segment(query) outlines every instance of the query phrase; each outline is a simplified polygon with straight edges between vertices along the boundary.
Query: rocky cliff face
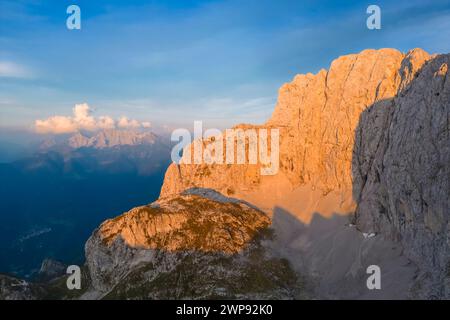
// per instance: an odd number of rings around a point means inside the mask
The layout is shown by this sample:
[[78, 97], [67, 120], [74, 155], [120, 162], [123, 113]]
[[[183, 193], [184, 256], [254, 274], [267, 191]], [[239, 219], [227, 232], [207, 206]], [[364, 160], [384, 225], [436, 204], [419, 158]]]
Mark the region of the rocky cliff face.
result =
[[[329, 71], [323, 70], [316, 74], [297, 75], [291, 83], [285, 85], [280, 89], [278, 102], [272, 117], [263, 127], [269, 128], [273, 127], [281, 129], [280, 156], [280, 174], [287, 177], [291, 189], [307, 184], [319, 189], [325, 194], [333, 190], [343, 190], [352, 188], [351, 163], [355, 132], [361, 112], [377, 101], [392, 97], [397, 93], [402, 81], [400, 70], [403, 60], [410, 58], [395, 50], [383, 49], [378, 51], [374, 50], [367, 50], [357, 54], [340, 57], [332, 63]], [[202, 165], [195, 167], [191, 165], [174, 165], [168, 170], [161, 195], [175, 193], [196, 185], [214, 188], [224, 192], [238, 180], [234, 192], [257, 189], [264, 181], [270, 179], [259, 174], [254, 165], [216, 166]], [[411, 53], [412, 56], [424, 56], [424, 59], [410, 59], [417, 70], [427, 57], [427, 53], [417, 50]], [[205, 177], [203, 170], [210, 174]], [[405, 77], [405, 82], [410, 78]]]
[[22, 280], [9, 276], [0, 274], [0, 300], [36, 300], [40, 290], [35, 286], [24, 280]]
[[356, 222], [362, 230], [385, 234], [401, 241], [409, 257], [421, 266], [422, 270], [420, 285], [428, 282], [431, 286], [427, 291], [429, 297], [449, 296], [450, 266], [450, 226], [449, 222], [450, 141], [449, 137], [450, 103], [450, 81], [447, 76], [450, 63], [450, 55], [442, 55], [429, 60], [420, 70], [414, 66], [414, 57], [410, 57], [401, 64], [402, 85], [395, 97], [376, 102], [362, 113], [357, 130], [353, 159], [353, 178], [354, 196], [358, 205], [356, 211]]
[[[360, 53], [341, 57], [332, 62], [329, 71], [323, 70], [316, 74], [297, 75], [291, 83], [285, 85], [280, 89], [278, 103], [270, 120], [263, 126], [240, 125], [239, 128], [279, 128], [281, 132], [280, 153], [280, 172], [277, 178], [286, 177], [291, 190], [303, 185], [309, 185], [325, 194], [337, 190], [352, 190], [353, 183], [351, 169], [355, 135], [362, 112], [375, 103], [392, 98], [413, 79], [415, 74], [430, 57], [427, 53], [419, 49], [414, 50], [405, 55], [394, 49], [382, 49], [380, 50], [366, 50]], [[273, 177], [261, 176], [256, 165], [178, 165], [173, 164], [167, 172], [161, 195], [174, 194], [194, 186], [210, 187], [225, 193], [232, 191], [239, 193], [243, 191], [256, 190], [267, 180], [274, 180]], [[376, 134], [382, 134], [380, 129]]]
[[[366, 50], [360, 53], [341, 57], [335, 60], [328, 71], [322, 70], [316, 74], [297, 75], [291, 83], [285, 85], [280, 89], [278, 102], [271, 118], [262, 126], [241, 125], [237, 128], [278, 128], [280, 132], [280, 170], [276, 176], [261, 176], [259, 165], [182, 165], [172, 164], [167, 171], [161, 195], [176, 194], [190, 187], [212, 188], [223, 193], [248, 200], [269, 213], [277, 206], [285, 208], [304, 222], [309, 222], [314, 211], [330, 217], [335, 212], [346, 214], [354, 211], [356, 202], [353, 196], [352, 161], [356, 130], [362, 113], [373, 104], [392, 98], [413, 79], [415, 74], [430, 57], [426, 52], [417, 49], [405, 54], [393, 49], [380, 50]], [[210, 142], [205, 139], [204, 146]], [[305, 194], [313, 195], [305, 198]], [[376, 134], [382, 134], [379, 129]]]
[[[419, 297], [440, 297], [448, 295], [449, 263], [449, 170], [450, 142], [449, 138], [450, 82], [447, 77], [450, 55], [431, 56], [419, 48], [404, 54], [394, 49], [364, 50], [360, 53], [341, 57], [334, 61], [328, 71], [322, 70], [316, 74], [299, 75], [290, 83], [281, 88], [277, 105], [271, 119], [263, 126], [240, 125], [239, 128], [280, 128], [280, 172], [274, 176], [261, 176], [258, 165], [178, 165], [172, 164], [167, 171], [161, 195], [166, 196], [176, 194], [190, 187], [210, 188], [249, 201], [271, 214], [278, 208], [283, 208], [307, 225], [316, 213], [329, 218], [334, 213], [356, 213], [355, 221], [359, 230], [369, 233], [380, 234], [401, 243], [408, 257], [420, 267], [418, 286], [423, 287]], [[212, 141], [204, 140], [202, 145], [206, 146]]]

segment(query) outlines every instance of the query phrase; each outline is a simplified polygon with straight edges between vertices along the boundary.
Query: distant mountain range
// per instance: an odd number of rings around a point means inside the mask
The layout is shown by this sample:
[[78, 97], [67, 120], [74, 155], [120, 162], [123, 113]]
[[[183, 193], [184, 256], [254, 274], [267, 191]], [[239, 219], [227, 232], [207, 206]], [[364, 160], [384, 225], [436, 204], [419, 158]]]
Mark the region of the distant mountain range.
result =
[[4, 200], [0, 203], [0, 211], [6, 214], [0, 215], [0, 271], [27, 277], [35, 277], [42, 261], [47, 257], [69, 263], [83, 262], [83, 246], [92, 229], [103, 220], [119, 212], [127, 210], [138, 203], [144, 204], [157, 198], [162, 184], [164, 173], [170, 162], [170, 146], [160, 137], [148, 131], [108, 130], [91, 133], [79, 133], [69, 136], [57, 136], [41, 143], [35, 152], [14, 161], [0, 164], [1, 193]]
[[55, 138], [45, 140], [41, 145], [41, 150], [46, 150], [55, 148], [68, 147], [76, 149], [85, 147], [86, 148], [102, 149], [125, 146], [135, 146], [142, 145], [151, 146], [162, 142], [162, 140], [155, 134], [149, 131], [129, 130], [110, 129], [108, 130], [103, 130], [92, 133], [84, 133], [78, 132], [68, 137], [61, 141], [57, 142]]
[[15, 165], [25, 170], [45, 170], [56, 171], [70, 175], [82, 175], [88, 173], [108, 173], [112, 174], [125, 173], [135, 173], [141, 175], [149, 175], [159, 170], [168, 164], [170, 153], [170, 144], [152, 132], [121, 130], [105, 130], [90, 134], [77, 133], [59, 140], [48, 139], [41, 143], [39, 150], [31, 156], [15, 162]]

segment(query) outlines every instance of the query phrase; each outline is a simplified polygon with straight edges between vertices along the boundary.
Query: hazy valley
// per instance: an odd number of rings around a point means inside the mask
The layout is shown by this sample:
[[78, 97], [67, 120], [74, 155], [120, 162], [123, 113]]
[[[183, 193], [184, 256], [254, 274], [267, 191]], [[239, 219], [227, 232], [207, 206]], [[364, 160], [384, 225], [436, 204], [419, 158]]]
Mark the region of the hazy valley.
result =
[[102, 221], [138, 204], [144, 204], [158, 197], [165, 169], [169, 163], [169, 143], [150, 132], [136, 132], [124, 130], [111, 130], [90, 134], [75, 134], [55, 139], [47, 139], [36, 145], [28, 155], [7, 163], [0, 164], [1, 190], [3, 197], [0, 206], [1, 214], [0, 233], [1, 250], [0, 272], [15, 274], [22, 277], [35, 277], [44, 259], [49, 258], [61, 261], [68, 264], [79, 264], [84, 262], [84, 244], [94, 228]]

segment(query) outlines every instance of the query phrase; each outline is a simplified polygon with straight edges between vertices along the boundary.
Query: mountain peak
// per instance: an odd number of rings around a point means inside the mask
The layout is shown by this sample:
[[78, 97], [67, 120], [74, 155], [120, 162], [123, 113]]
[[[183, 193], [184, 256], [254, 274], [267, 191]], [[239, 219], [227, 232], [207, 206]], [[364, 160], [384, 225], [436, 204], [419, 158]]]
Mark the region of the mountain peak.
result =
[[102, 130], [97, 132], [93, 135], [85, 135], [80, 132], [76, 133], [69, 138], [67, 143], [72, 148], [90, 147], [100, 149], [126, 145], [151, 145], [155, 143], [158, 137], [153, 133], [149, 131], [129, 130], [107, 129], [109, 130]]

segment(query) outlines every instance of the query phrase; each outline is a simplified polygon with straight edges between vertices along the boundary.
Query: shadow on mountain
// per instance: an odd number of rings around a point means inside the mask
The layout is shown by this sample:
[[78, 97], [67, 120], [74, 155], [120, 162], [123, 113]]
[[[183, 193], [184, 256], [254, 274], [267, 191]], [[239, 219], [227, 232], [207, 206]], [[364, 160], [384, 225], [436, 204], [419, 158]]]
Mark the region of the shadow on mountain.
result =
[[[355, 135], [352, 163], [353, 197], [356, 204], [355, 221], [359, 228], [369, 233], [379, 233], [402, 244], [405, 252], [421, 269], [417, 283], [425, 298], [441, 298], [449, 294], [449, 283], [448, 272], [450, 264], [449, 255], [448, 228], [449, 216], [448, 203], [449, 187], [450, 135], [449, 119], [450, 109], [450, 82], [447, 78], [450, 54], [436, 56], [429, 60], [413, 75], [413, 79], [400, 90], [394, 98], [378, 101], [361, 113]], [[405, 58], [400, 71], [402, 77], [406, 74], [405, 70], [412, 67]]]
[[[336, 214], [329, 217], [324, 217], [319, 213], [314, 213], [310, 223], [306, 224], [301, 222], [292, 214], [280, 207], [276, 207], [272, 219], [272, 227], [275, 231], [274, 250], [283, 257], [287, 257], [293, 267], [299, 274], [304, 276], [305, 282], [304, 286], [312, 291], [312, 296], [316, 298], [335, 299], [403, 299], [407, 297], [416, 272], [416, 267], [403, 256], [401, 246], [380, 236], [371, 237], [358, 231], [356, 227], [349, 223], [351, 216]], [[383, 270], [381, 290], [369, 290], [366, 283], [369, 276], [366, 271], [369, 265], [378, 265]]]

